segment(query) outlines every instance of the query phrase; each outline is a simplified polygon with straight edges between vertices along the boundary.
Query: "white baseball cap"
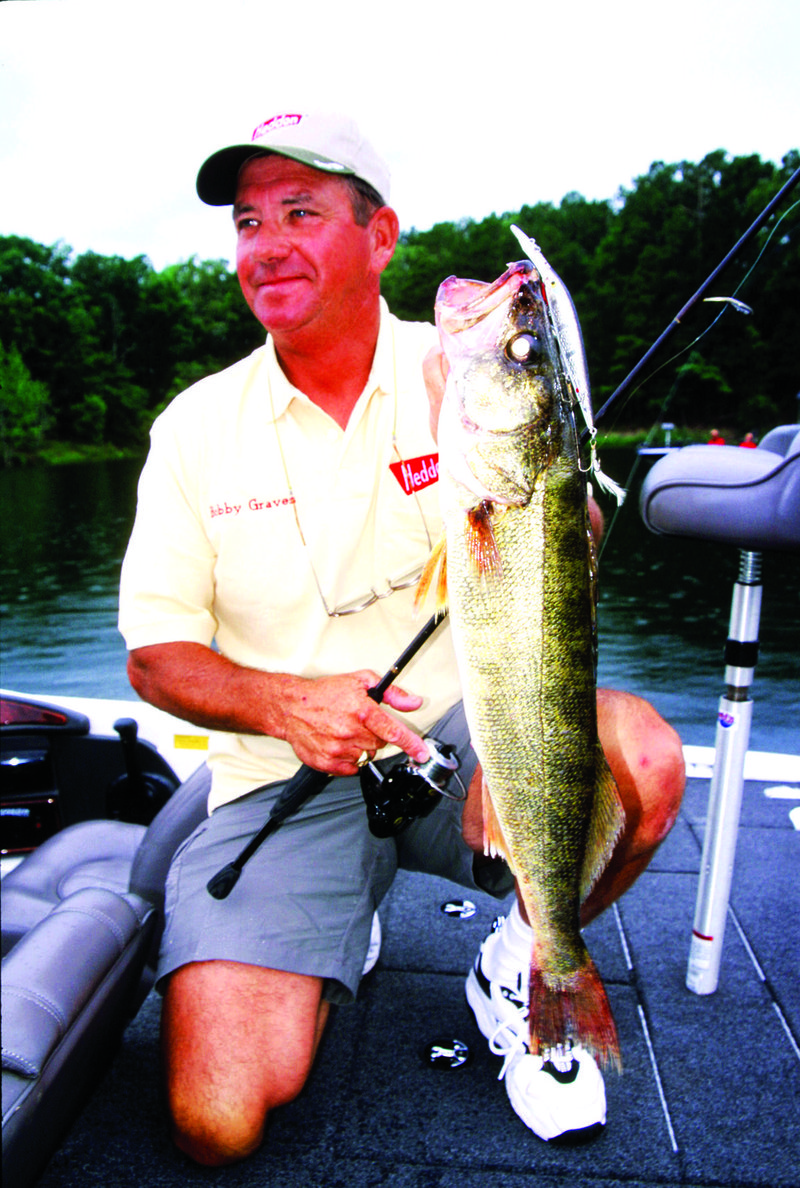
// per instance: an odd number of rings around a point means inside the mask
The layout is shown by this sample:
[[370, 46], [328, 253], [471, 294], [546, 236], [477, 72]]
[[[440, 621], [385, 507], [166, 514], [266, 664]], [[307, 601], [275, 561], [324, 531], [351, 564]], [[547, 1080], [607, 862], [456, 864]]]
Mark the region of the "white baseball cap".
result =
[[220, 206], [234, 203], [239, 171], [246, 160], [263, 153], [274, 153], [294, 159], [315, 169], [343, 176], [355, 176], [368, 183], [387, 203], [389, 199], [390, 175], [388, 167], [365, 138], [351, 119], [331, 114], [310, 114], [286, 113], [271, 117], [257, 126], [248, 141], [229, 146], [214, 153], [204, 162], [198, 173], [196, 186], [199, 197], [207, 204]]

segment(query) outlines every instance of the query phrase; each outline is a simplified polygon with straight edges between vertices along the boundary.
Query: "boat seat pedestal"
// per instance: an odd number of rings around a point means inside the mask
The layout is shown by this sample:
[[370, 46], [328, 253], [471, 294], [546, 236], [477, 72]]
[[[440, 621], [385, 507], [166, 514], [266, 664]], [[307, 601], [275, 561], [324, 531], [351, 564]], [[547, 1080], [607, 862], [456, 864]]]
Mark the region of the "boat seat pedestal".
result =
[[740, 570], [734, 586], [725, 661], [725, 693], [719, 700], [715, 742], [715, 756], [686, 980], [688, 988], [698, 994], [711, 994], [717, 989], [742, 800], [745, 758], [749, 741], [753, 704], [749, 696], [757, 658], [761, 600], [761, 552], [767, 550], [800, 551], [800, 428], [796, 425], [773, 429], [755, 449], [707, 445], [687, 447], [663, 458], [653, 466], [642, 487], [639, 510], [646, 525], [652, 532], [736, 545], [740, 550]]

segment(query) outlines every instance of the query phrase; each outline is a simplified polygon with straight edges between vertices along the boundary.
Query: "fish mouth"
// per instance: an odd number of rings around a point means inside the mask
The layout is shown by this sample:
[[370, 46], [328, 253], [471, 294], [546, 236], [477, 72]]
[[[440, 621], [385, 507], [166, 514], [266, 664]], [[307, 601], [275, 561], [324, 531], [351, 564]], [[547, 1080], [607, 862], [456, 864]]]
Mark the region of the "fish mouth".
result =
[[436, 301], [440, 314], [440, 324], [447, 333], [456, 334], [467, 330], [516, 297], [521, 286], [532, 279], [539, 280], [539, 275], [531, 261], [526, 260], [510, 264], [505, 273], [492, 283], [466, 280], [450, 277], [440, 285]]

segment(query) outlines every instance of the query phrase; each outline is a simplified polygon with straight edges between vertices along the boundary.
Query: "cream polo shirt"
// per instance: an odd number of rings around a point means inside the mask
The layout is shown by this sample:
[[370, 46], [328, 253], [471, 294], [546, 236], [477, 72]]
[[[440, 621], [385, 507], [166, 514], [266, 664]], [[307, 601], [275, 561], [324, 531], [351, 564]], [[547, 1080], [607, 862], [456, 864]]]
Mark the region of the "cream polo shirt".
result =
[[[421, 360], [435, 340], [435, 328], [425, 323], [403, 323], [390, 314], [382, 299], [380, 331], [371, 374], [344, 430], [285, 379], [270, 341], [239, 363], [198, 383], [178, 396], [152, 426], [150, 453], [140, 479], [136, 520], [122, 570], [119, 626], [129, 649], [166, 642], [191, 641], [215, 647], [234, 662], [268, 671], [314, 677], [369, 668], [383, 675], [432, 613], [430, 605], [413, 617], [414, 589], [397, 590], [357, 614], [331, 619], [324, 610], [320, 589], [330, 609], [388, 589], [425, 560], [441, 532], [437, 487], [438, 457], [430, 431]], [[216, 732], [210, 740], [209, 761], [213, 776], [209, 811], [269, 781], [288, 778], [300, 764], [288, 743], [270, 737]], [[404, 671], [400, 684], [425, 699], [421, 710], [399, 716], [423, 735], [461, 695], [448, 627], [444, 625]]]

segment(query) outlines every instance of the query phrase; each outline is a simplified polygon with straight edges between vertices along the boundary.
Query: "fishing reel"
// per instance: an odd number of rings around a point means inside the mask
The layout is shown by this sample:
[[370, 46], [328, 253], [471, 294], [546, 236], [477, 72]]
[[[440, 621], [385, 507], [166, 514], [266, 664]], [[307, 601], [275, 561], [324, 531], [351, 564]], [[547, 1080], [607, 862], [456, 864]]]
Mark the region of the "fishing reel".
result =
[[[375, 837], [385, 838], [401, 834], [414, 820], [427, 816], [436, 806], [443, 796], [455, 800], [466, 800], [467, 791], [457, 772], [459, 765], [455, 747], [430, 737], [425, 740], [431, 756], [421, 765], [409, 758], [402, 759], [384, 775], [372, 760], [360, 768], [360, 784], [366, 807], [370, 831]], [[452, 776], [461, 790], [458, 794], [448, 791], [447, 786]]]

